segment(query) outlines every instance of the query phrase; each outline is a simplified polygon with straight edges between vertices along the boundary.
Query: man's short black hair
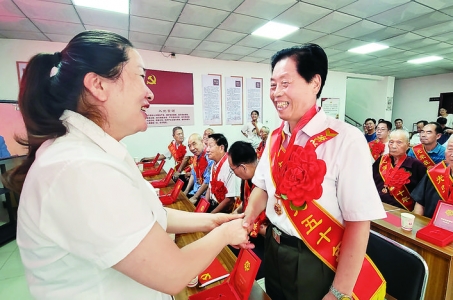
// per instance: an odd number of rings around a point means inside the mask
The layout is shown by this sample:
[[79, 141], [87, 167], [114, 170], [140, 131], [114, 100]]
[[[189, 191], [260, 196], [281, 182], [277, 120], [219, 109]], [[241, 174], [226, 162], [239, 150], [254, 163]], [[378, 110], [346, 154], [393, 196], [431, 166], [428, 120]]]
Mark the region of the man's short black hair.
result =
[[251, 143], [246, 142], [242, 141], [237, 141], [231, 145], [229, 150], [228, 153], [234, 166], [237, 166], [241, 164], [248, 164], [253, 163], [257, 161], [257, 156], [256, 152]]
[[435, 125], [435, 130], [436, 134], [442, 134], [443, 132], [443, 130], [441, 126], [438, 122], [430, 122], [426, 125], [431, 125], [429, 124]]
[[372, 118], [367, 118], [364, 123], [364, 124], [368, 122], [368, 121], [372, 121], [375, 125], [376, 124], [376, 120]]
[[312, 81], [313, 77], [317, 74], [321, 76], [321, 85], [318, 93], [317, 94], [317, 98], [319, 98], [326, 80], [328, 69], [328, 61], [327, 56], [323, 49], [318, 44], [308, 43], [300, 46], [283, 49], [274, 54], [271, 59], [271, 71], [273, 71], [276, 64], [281, 60], [289, 57], [295, 61], [298, 74], [308, 83]]
[[401, 118], [397, 118], [397, 120], [396, 118], [394, 122], [396, 123], [397, 121], [401, 121], [403, 124], [403, 120]]
[[392, 128], [392, 124], [391, 122], [386, 120], [380, 119], [378, 123], [378, 125], [382, 123], [382, 124], [386, 124], [388, 130], [390, 131]]
[[226, 138], [223, 134], [217, 133], [215, 133], [210, 135], [209, 134], [208, 138], [212, 138], [216, 143], [216, 145], [220, 146], [224, 146], [224, 151], [227, 152], [228, 150], [228, 142]]
[[424, 126], [428, 124], [428, 121], [425, 120], [421, 120], [419, 121], [415, 124], [423, 123]]
[[438, 119], [437, 117], [437, 123], [439, 123], [441, 125], [446, 125], [448, 120], [447, 119], [443, 117], [439, 117]]

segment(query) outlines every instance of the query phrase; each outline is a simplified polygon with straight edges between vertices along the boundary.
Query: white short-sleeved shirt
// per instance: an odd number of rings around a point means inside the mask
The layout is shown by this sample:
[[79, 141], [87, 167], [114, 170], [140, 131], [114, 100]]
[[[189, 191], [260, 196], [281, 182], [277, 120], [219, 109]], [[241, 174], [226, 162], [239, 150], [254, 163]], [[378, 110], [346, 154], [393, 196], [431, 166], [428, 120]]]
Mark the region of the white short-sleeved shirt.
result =
[[[246, 134], [247, 134], [247, 138], [254, 148], [256, 149], [261, 141], [260, 134], [259, 130], [257, 133], [255, 126], [250, 122], [252, 121], [247, 121], [249, 122], [245, 123], [242, 129], [242, 132]], [[259, 122], [257, 122], [257, 126], [260, 130], [263, 126], [263, 124]]]
[[415, 135], [414, 133], [410, 140], [410, 146], [414, 146], [419, 144], [421, 143], [420, 139], [420, 135], [419, 133], [415, 133]]
[[[220, 170], [218, 174], [217, 180], [222, 181], [227, 189], [227, 193], [225, 197], [235, 197], [239, 196], [240, 192], [240, 180], [234, 173], [231, 169], [229, 165], [228, 160], [226, 160], [222, 165]], [[210, 193], [210, 198], [218, 202], [215, 196], [211, 190], [211, 184], [214, 172], [214, 166], [215, 168], [219, 163], [214, 163], [211, 170], [210, 179], [209, 189]], [[225, 155], [229, 155], [226, 152]]]
[[[318, 113], [297, 134], [295, 144], [304, 146], [310, 137], [330, 128], [338, 132], [337, 136], [315, 148], [318, 158], [326, 162], [327, 171], [322, 185], [323, 191], [322, 197], [316, 201], [343, 225], [345, 220], [352, 221], [358, 221], [378, 219], [387, 217], [374, 183], [372, 171], [372, 163], [370, 159], [370, 151], [368, 145], [361, 132], [356, 128], [339, 120], [328, 117], [321, 108]], [[266, 215], [272, 223], [289, 235], [300, 237], [286, 214], [278, 215], [274, 212], [275, 196], [275, 188], [271, 175], [269, 155], [272, 142], [268, 142], [263, 155], [257, 167], [253, 181], [256, 186], [267, 191], [268, 197]], [[288, 123], [286, 122], [283, 130], [288, 141], [291, 136], [288, 129]]]
[[[443, 117], [447, 119], [446, 127], [448, 127], [453, 128], [453, 114], [447, 114], [447, 117]], [[442, 117], [440, 114], [438, 117]]]
[[27, 175], [21, 195], [18, 216], [17, 241], [32, 296], [37, 299], [171, 299], [171, 296], [159, 292], [140, 284], [111, 267], [127, 256], [145, 237], [157, 221], [165, 230], [167, 225], [166, 212], [150, 184], [145, 181], [125, 147], [92, 122], [79, 114], [66, 110], [61, 118], [68, 129], [67, 134], [54, 140], [47, 140], [37, 151], [36, 158]]

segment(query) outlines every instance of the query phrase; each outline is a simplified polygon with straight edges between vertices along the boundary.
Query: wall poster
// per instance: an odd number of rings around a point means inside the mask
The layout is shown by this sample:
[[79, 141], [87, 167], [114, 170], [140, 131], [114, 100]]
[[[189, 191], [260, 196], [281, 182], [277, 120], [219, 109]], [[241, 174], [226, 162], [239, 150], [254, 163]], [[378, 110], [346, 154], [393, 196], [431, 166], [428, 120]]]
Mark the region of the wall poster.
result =
[[263, 98], [263, 78], [246, 78], [246, 97], [247, 95], [246, 106], [245, 119], [248, 120], [250, 119], [250, 115], [253, 110], [259, 111], [260, 120], [263, 120], [262, 112]]
[[221, 85], [221, 75], [202, 75], [202, 103], [203, 125], [222, 125], [222, 112]]
[[339, 119], [339, 109], [340, 99], [338, 98], [321, 98], [321, 105], [326, 115], [333, 117], [331, 118]]
[[148, 69], [145, 72], [145, 82], [154, 95], [154, 100], [150, 103], [150, 107], [146, 111], [147, 115], [147, 124], [152, 127], [161, 126], [175, 126], [194, 125], [194, 107], [193, 84], [193, 73], [174, 72]]
[[243, 77], [225, 77], [225, 102], [226, 120], [226, 124], [231, 125], [238, 125], [243, 124]]

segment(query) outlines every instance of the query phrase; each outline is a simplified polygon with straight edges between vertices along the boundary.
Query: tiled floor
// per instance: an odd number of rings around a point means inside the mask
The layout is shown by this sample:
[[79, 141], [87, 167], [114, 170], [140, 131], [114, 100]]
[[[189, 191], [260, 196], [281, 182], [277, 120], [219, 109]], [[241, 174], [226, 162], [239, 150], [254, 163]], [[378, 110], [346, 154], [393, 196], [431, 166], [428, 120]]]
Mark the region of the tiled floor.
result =
[[15, 240], [0, 247], [0, 299], [5, 300], [25, 300], [32, 299], [29, 292], [26, 282], [24, 271], [16, 242]]

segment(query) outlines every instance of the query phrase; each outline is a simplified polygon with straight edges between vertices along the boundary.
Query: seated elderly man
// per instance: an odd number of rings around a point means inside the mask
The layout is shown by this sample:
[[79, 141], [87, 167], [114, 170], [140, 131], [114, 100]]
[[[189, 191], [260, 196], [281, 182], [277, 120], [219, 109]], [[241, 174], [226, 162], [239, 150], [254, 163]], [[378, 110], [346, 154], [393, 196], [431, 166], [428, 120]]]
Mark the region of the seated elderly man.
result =
[[445, 161], [440, 162], [428, 171], [411, 194], [412, 197], [416, 203], [413, 212], [417, 214], [432, 218], [437, 205], [438, 201], [444, 201], [453, 203], [453, 193], [451, 193], [450, 189], [453, 185], [453, 181], [452, 179], [453, 173], [450, 167], [453, 165], [453, 136], [448, 139], [447, 148], [445, 152]]
[[190, 177], [189, 182], [184, 192], [192, 203], [196, 204], [201, 196], [204, 196], [207, 189], [209, 185], [210, 179], [211, 169], [214, 162], [213, 160], [208, 159], [208, 156], [206, 152], [206, 147], [201, 136], [197, 133], [195, 133], [190, 136], [188, 140], [188, 144], [189, 150], [193, 153], [194, 157], [192, 161], [192, 168]]
[[410, 193], [417, 185], [426, 173], [426, 167], [417, 159], [407, 156], [406, 152], [409, 147], [409, 135], [407, 131], [399, 129], [391, 132], [388, 144], [389, 146], [389, 153], [378, 158], [373, 165], [373, 177], [380, 197], [383, 202], [412, 211], [414, 207], [414, 201], [411, 197]]
[[222, 212], [225, 213], [231, 213], [235, 203], [235, 198], [239, 196], [239, 179], [230, 168], [228, 161], [228, 142], [226, 138], [223, 134], [216, 133], [208, 136], [208, 142], [206, 150], [209, 159], [214, 161], [211, 172], [210, 180], [208, 189], [206, 193], [206, 198], [210, 202], [210, 206], [207, 212], [214, 213]]

